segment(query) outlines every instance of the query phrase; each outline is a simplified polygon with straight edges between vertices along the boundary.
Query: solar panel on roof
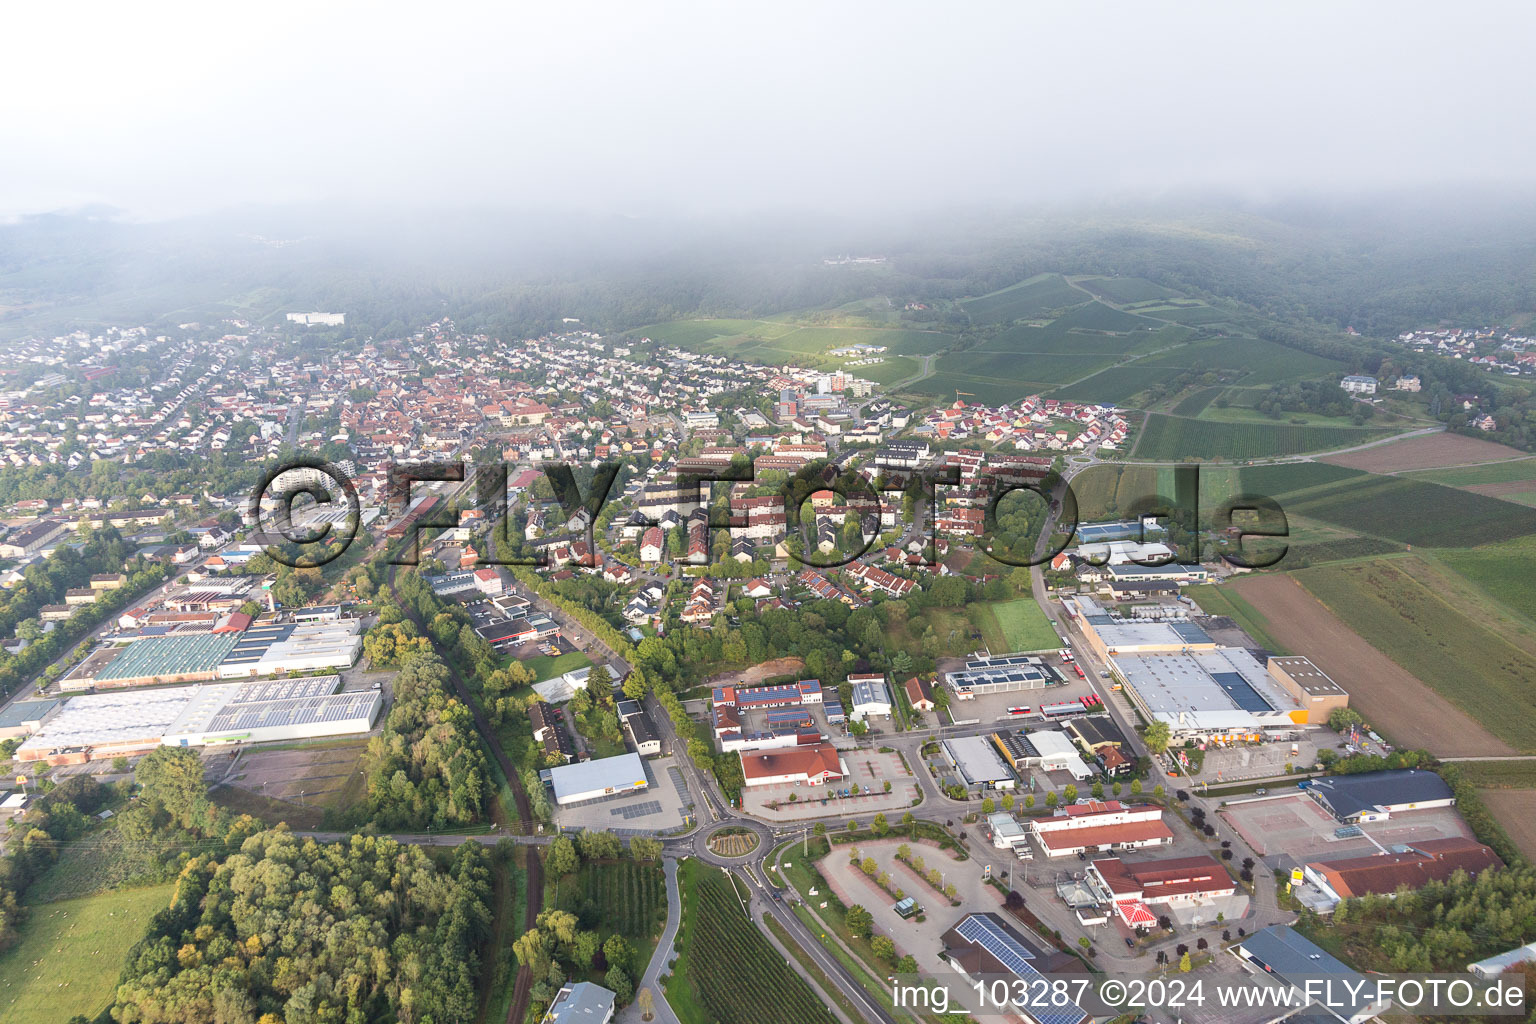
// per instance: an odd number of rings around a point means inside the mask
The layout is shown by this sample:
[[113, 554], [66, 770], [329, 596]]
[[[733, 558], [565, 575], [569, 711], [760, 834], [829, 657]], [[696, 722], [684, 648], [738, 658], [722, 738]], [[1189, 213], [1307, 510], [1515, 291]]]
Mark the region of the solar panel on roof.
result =
[[1237, 672], [1214, 672], [1211, 676], [1240, 709], [1247, 711], [1261, 713], [1273, 710], [1268, 702]]
[[[1033, 955], [1015, 939], [989, 918], [973, 914], [961, 922], [956, 930], [961, 937], [982, 947], [1008, 970], [1027, 981], [1042, 977], [1031, 962]], [[1049, 986], [1041, 987], [1030, 985], [1026, 988], [1033, 994], [1031, 998], [1014, 1001], [1016, 1005], [1023, 1009], [1040, 1024], [1076, 1024], [1086, 1016], [1085, 1012], [1075, 1004], [1060, 1005], [1053, 1003], [1053, 994], [1049, 990]]]

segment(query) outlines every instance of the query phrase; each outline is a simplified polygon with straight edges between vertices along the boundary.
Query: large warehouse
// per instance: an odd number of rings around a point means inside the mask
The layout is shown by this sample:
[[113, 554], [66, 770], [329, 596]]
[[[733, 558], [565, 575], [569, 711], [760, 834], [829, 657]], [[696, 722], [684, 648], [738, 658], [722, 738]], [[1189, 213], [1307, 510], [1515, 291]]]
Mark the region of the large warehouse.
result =
[[95, 651], [59, 684], [65, 692], [172, 683], [248, 678], [334, 670], [355, 665], [362, 652], [361, 622], [355, 618], [303, 623], [239, 622], [234, 627], [203, 632], [140, 636], [125, 645], [104, 647]]
[[50, 764], [76, 763], [147, 751], [161, 745], [197, 746], [233, 742], [266, 742], [361, 733], [371, 729], [384, 703], [381, 690], [337, 693], [341, 678], [333, 676], [243, 684], [232, 683], [107, 692], [73, 697], [16, 750], [18, 761], [48, 760]]
[[1118, 654], [1112, 663], [1125, 682], [1125, 691], [1145, 718], [1167, 722], [1175, 738], [1230, 741], [1262, 739], [1264, 729], [1287, 729], [1306, 722], [1309, 714], [1290, 693], [1283, 689], [1252, 654], [1243, 649], [1223, 648], [1172, 654]]
[[1352, 823], [1386, 820], [1394, 812], [1452, 806], [1457, 801], [1448, 783], [1435, 772], [1417, 769], [1399, 769], [1348, 775], [1328, 776], [1307, 782], [1306, 790], [1316, 801], [1342, 822]]
[[568, 764], [548, 769], [540, 774], [552, 787], [556, 803], [562, 807], [613, 795], [643, 791], [649, 787], [643, 760], [638, 753], [626, 753], [618, 756]]

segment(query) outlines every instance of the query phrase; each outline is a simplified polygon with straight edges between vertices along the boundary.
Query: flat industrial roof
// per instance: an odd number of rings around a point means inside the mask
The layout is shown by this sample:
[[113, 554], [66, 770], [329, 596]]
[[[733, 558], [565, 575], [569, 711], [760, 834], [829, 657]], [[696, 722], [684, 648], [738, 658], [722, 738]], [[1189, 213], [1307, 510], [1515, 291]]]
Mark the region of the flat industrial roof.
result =
[[967, 736], [942, 740], [944, 749], [971, 785], [1014, 779], [1013, 772], [998, 754], [988, 738], [983, 736]]
[[176, 635], [137, 640], [99, 670], [93, 678], [99, 681], [108, 681], [213, 672], [234, 647], [240, 634], [206, 634]]
[[17, 750], [50, 750], [158, 739], [180, 716], [204, 687], [186, 686], [160, 689], [115, 691], [74, 697], [35, 735], [23, 742]]
[[1259, 717], [1270, 718], [1297, 709], [1296, 700], [1279, 688], [1252, 654], [1240, 648], [1221, 648], [1216, 650], [1158, 654], [1116, 654], [1113, 663], [1152, 716], [1167, 721], [1176, 728], [1253, 729], [1259, 726]]
[[1213, 640], [1203, 629], [1192, 623], [1152, 622], [1135, 622], [1114, 620], [1109, 622], [1092, 621], [1092, 625], [1102, 642], [1109, 648], [1165, 647], [1180, 648], [1214, 644]]
[[612, 757], [568, 764], [550, 769], [550, 776], [557, 802], [608, 789], [623, 790], [642, 788], [648, 784], [643, 761], [639, 754], [630, 752]]
[[1346, 695], [1346, 691], [1305, 656], [1272, 656], [1269, 663], [1282, 669], [1286, 675], [1307, 693], [1313, 696], [1335, 695], [1339, 696]]
[[62, 702], [59, 698], [34, 700], [15, 701], [0, 711], [0, 728], [11, 728], [23, 725], [29, 722], [39, 721]]

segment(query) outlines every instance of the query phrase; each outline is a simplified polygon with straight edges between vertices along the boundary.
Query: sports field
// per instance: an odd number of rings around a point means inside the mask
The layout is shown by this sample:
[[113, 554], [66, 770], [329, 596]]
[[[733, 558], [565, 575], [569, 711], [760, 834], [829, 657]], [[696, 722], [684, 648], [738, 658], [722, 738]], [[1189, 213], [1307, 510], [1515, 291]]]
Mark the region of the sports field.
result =
[[[1515, 748], [1353, 630], [1298, 583], [1295, 575], [1265, 574], [1247, 576], [1227, 584], [1263, 617], [1268, 631], [1279, 645], [1303, 652], [1347, 689], [1352, 705], [1394, 743], [1446, 756], [1519, 753]], [[1303, 571], [1316, 574], [1330, 571], [1326, 568]], [[1475, 685], [1469, 674], [1463, 673], [1468, 685]], [[1411, 660], [1416, 672], [1421, 663]]]
[[168, 906], [175, 886], [170, 884], [132, 889], [118, 890], [80, 899], [66, 900], [32, 907], [21, 929], [20, 942], [0, 958], [0, 1024], [38, 1024], [42, 1022], [63, 1022], [78, 1014], [92, 1019], [112, 998], [127, 951], [143, 936], [151, 916]]

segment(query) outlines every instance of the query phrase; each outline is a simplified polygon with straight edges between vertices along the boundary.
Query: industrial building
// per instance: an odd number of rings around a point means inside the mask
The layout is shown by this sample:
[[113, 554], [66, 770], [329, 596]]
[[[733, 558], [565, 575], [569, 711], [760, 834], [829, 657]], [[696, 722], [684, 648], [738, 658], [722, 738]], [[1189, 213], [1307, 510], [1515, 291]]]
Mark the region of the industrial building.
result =
[[1250, 973], [1277, 980], [1305, 994], [1320, 979], [1329, 979], [1339, 1005], [1329, 1005], [1327, 1013], [1346, 1024], [1360, 1024], [1387, 1011], [1391, 1004], [1371, 1002], [1364, 993], [1374, 993], [1376, 989], [1367, 979], [1286, 925], [1275, 925], [1252, 934], [1241, 940], [1231, 951]]
[[1386, 820], [1395, 812], [1453, 806], [1456, 801], [1449, 785], [1435, 772], [1417, 769], [1399, 769], [1349, 775], [1330, 776], [1309, 780], [1305, 791], [1340, 821], [1351, 824]]
[[340, 619], [333, 621], [306, 623], [259, 623], [246, 630], [217, 668], [217, 678], [234, 679], [331, 670], [349, 667], [357, 662], [362, 652], [361, 620], [355, 619]]
[[1093, 773], [1084, 763], [1083, 759], [1065, 734], [1054, 730], [1039, 730], [1033, 733], [1021, 730], [1014, 732], [1002, 732], [991, 735], [990, 740], [994, 748], [1014, 769], [1021, 773], [1027, 768], [1034, 768], [1042, 772], [1069, 771], [1078, 779], [1090, 778]]
[[638, 792], [648, 789], [649, 783], [641, 756], [634, 752], [612, 757], [572, 763], [541, 771], [541, 777], [551, 785], [556, 805], [565, 806], [614, 795]]
[[258, 743], [352, 734], [369, 731], [383, 706], [383, 692], [375, 689], [338, 693], [340, 677], [330, 676], [252, 683], [203, 686], [162, 738], [164, 745], [199, 746], [238, 742]]
[[819, 680], [811, 679], [791, 684], [745, 688], [726, 686], [712, 688], [712, 703], [716, 706], [729, 706], [748, 711], [822, 702], [822, 692]]
[[876, 674], [850, 675], [847, 681], [852, 685], [850, 718], [855, 721], [862, 721], [872, 715], [890, 717], [892, 713], [892, 702], [885, 676]]
[[959, 773], [967, 787], [1014, 789], [1018, 779], [985, 736], [945, 738], [941, 745], [947, 757]]
[[1270, 675], [1281, 687], [1294, 698], [1307, 713], [1306, 724], [1326, 724], [1333, 709], [1348, 707], [1349, 698], [1347, 692], [1308, 658], [1301, 656], [1271, 656], [1268, 660], [1267, 668]]
[[960, 700], [972, 699], [977, 696], [1028, 689], [1038, 689], [1061, 682], [1060, 677], [1037, 656], [1019, 653], [969, 659], [962, 669], [945, 673], [945, 681]]
[[1446, 881], [1459, 869], [1474, 877], [1482, 871], [1499, 867], [1502, 863], [1491, 848], [1464, 836], [1416, 842], [1394, 847], [1391, 853], [1310, 862], [1304, 865], [1304, 877], [1335, 905], [1339, 900], [1374, 894], [1390, 896], [1400, 888], [1418, 889], [1432, 881]]
[[[1290, 731], [1307, 720], [1308, 712], [1281, 687], [1250, 652], [1233, 647], [1175, 653], [1116, 654], [1112, 659], [1114, 668], [1125, 682], [1125, 691], [1145, 719], [1167, 722], [1174, 738], [1228, 741], [1256, 741], [1263, 738], [1266, 730]], [[1135, 629], [1160, 629], [1169, 624], [1149, 624]]]
[[377, 689], [337, 694], [340, 678], [333, 676], [241, 684], [233, 683], [104, 692], [73, 697], [17, 749], [16, 758], [23, 761], [46, 760], [51, 764], [77, 763], [148, 751], [163, 744], [187, 746], [235, 742], [265, 742], [360, 733], [371, 729], [383, 706], [383, 694]]
[[64, 702], [60, 699], [42, 699], [40, 700], [17, 700], [0, 710], [0, 740], [9, 739], [33, 735], [58, 711]]
[[1064, 599], [1064, 609], [1079, 623], [1089, 647], [1102, 660], [1109, 660], [1117, 654], [1173, 653], [1214, 649], [1219, 645], [1202, 629], [1193, 623], [1172, 621], [1155, 622], [1131, 621], [1111, 616], [1092, 598], [1080, 596]]
[[104, 648], [95, 652], [59, 683], [64, 692], [178, 682], [196, 682], [216, 679], [219, 665], [241, 639], [238, 633], [198, 633], [189, 635], [154, 636], [136, 640], [125, 646]]

